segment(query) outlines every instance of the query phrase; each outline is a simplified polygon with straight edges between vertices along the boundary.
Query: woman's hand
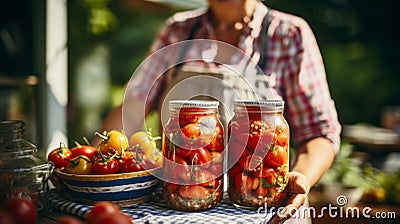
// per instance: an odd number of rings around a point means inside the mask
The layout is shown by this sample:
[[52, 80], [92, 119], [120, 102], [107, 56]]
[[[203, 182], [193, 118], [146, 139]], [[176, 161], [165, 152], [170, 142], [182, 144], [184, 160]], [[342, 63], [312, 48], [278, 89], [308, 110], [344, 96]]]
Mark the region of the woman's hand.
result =
[[285, 209], [280, 209], [280, 212], [276, 215], [274, 217], [269, 223], [271, 224], [282, 223], [286, 220], [290, 218], [290, 214], [294, 214], [296, 210], [302, 206], [305, 202], [307, 198], [308, 193], [310, 189], [310, 182], [306, 176], [299, 172], [294, 171], [289, 173], [288, 183], [285, 189], [287, 195], [287, 199]]

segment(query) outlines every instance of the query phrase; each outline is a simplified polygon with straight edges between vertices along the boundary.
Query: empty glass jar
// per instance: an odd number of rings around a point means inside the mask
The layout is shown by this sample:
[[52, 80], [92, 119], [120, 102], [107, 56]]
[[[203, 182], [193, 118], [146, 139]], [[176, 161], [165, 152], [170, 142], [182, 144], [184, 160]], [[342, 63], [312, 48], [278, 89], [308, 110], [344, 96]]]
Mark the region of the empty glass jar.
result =
[[48, 189], [48, 179], [54, 168], [53, 164], [46, 159], [38, 155], [36, 146], [23, 138], [24, 126], [24, 122], [19, 120], [6, 120], [0, 122], [0, 203], [14, 197], [23, 197], [33, 202], [39, 213], [44, 212], [47, 205], [46, 196]]

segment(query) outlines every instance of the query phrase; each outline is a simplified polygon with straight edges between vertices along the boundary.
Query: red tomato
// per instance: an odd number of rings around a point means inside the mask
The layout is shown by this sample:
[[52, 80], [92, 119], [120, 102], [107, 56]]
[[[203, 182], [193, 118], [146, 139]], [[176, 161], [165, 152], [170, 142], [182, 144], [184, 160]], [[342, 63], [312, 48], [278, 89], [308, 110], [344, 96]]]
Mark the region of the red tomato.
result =
[[198, 123], [198, 120], [207, 115], [204, 113], [199, 113], [198, 110], [200, 109], [196, 108], [181, 108], [179, 115], [179, 123], [181, 127], [182, 127], [189, 123]]
[[134, 152], [133, 152], [129, 150], [124, 150], [122, 154], [121, 154], [117, 160], [119, 164], [119, 168], [118, 173], [122, 173], [125, 172], [124, 167], [124, 165], [125, 161], [131, 158], [134, 158]]
[[176, 172], [176, 177], [175, 179], [179, 178], [179, 184], [185, 185], [190, 184], [195, 184], [197, 183], [195, 179], [192, 179], [192, 171], [190, 168], [190, 166], [185, 166], [185, 165], [183, 166], [174, 166], [173, 171], [174, 172]]
[[179, 185], [165, 182], [163, 182], [163, 189], [164, 187], [167, 191], [168, 192], [172, 193], [172, 192], [176, 191], [179, 187]]
[[235, 178], [238, 174], [243, 172], [243, 170], [239, 165], [235, 165], [231, 167], [228, 172], [229, 176], [229, 180], [230, 182], [234, 182]]
[[178, 155], [176, 155], [175, 154], [174, 159], [173, 161], [178, 164], [182, 164], [183, 165], [188, 166], [189, 164], [187, 160], [183, 158]]
[[190, 169], [188, 161], [177, 154], [176, 153], [172, 153], [169, 158], [168, 162], [165, 166], [170, 171], [166, 173], [168, 174], [168, 180], [173, 179], [173, 181], [177, 181], [178, 178], [182, 180], [183, 180], [184, 183], [189, 183], [191, 178], [190, 173]]
[[222, 175], [224, 171], [223, 170], [224, 156], [222, 153], [214, 151], [213, 151], [210, 153], [211, 157], [211, 162], [209, 171], [210, 171], [214, 174], [218, 176], [220, 176]]
[[236, 189], [246, 194], [249, 194], [251, 191], [253, 186], [252, 179], [252, 178], [248, 176], [243, 173], [238, 173], [235, 178], [235, 185]]
[[218, 187], [218, 177], [221, 175], [216, 175], [213, 173], [207, 170], [201, 170], [197, 172], [195, 172], [195, 175], [196, 179], [195, 183], [205, 187]]
[[188, 157], [187, 159], [183, 158], [176, 153], [170, 153], [169, 158], [165, 160], [165, 164], [163, 165], [165, 169], [164, 176], [165, 174], [165, 178], [168, 178], [169, 182], [175, 182], [179, 180], [177, 179], [181, 179], [184, 183], [189, 183], [190, 181], [191, 175], [190, 167], [188, 161]]
[[248, 140], [250, 137], [249, 133], [232, 133], [231, 138], [230, 137], [229, 141], [235, 140], [241, 144], [246, 145], [247, 145], [248, 141]]
[[261, 132], [263, 133], [258, 133], [250, 135], [247, 145], [253, 152], [257, 151], [260, 152], [264, 152], [270, 148], [270, 146], [276, 142], [277, 138], [275, 133], [267, 132]]
[[230, 134], [243, 133], [248, 133], [250, 128], [249, 122], [249, 118], [247, 117], [242, 117], [235, 119], [231, 122], [229, 126], [229, 130]]
[[106, 156], [102, 154], [99, 154], [98, 156], [94, 158], [93, 162], [92, 173], [95, 174], [113, 174], [118, 173], [119, 169], [119, 163], [117, 159], [115, 159], [115, 157]]
[[62, 216], [59, 218], [58, 219], [56, 223], [59, 224], [84, 224], [84, 222], [80, 219], [76, 217], [70, 216]]
[[12, 198], [5, 203], [5, 208], [11, 215], [15, 219], [16, 223], [32, 224], [36, 223], [36, 218], [37, 216], [36, 209], [32, 202], [28, 200], [21, 198]]
[[84, 156], [73, 157], [75, 158], [71, 159], [70, 165], [66, 168], [66, 172], [68, 173], [75, 174], [91, 174], [92, 172], [92, 163], [88, 157], [83, 155]]
[[191, 154], [192, 150], [190, 148], [186, 149], [187, 148], [176, 147], [175, 150], [176, 154], [177, 154], [182, 157], [185, 158], [189, 156]]
[[76, 144], [79, 144], [75, 147], [71, 149], [72, 155], [72, 157], [76, 157], [81, 155], [85, 155], [86, 156], [91, 160], [98, 154], [98, 151], [96, 147], [88, 145], [81, 145], [78, 143]]
[[[255, 151], [257, 147], [261, 147], [260, 138], [260, 134], [258, 133], [250, 135], [249, 136], [247, 144], [248, 148], [253, 152]], [[265, 147], [264, 145], [263, 147]]]
[[214, 137], [211, 141], [211, 142], [205, 147], [211, 151], [213, 151], [222, 152], [224, 149], [224, 140], [223, 131], [223, 127], [218, 125], [216, 128], [216, 133]]
[[201, 133], [200, 124], [196, 123], [192, 123], [185, 125], [182, 129], [182, 134], [187, 138], [192, 139], [196, 139], [200, 137], [201, 135]]
[[284, 147], [288, 145], [289, 141], [289, 131], [288, 129], [284, 129], [282, 126], [278, 126], [275, 128], [275, 132], [277, 136], [277, 144], [282, 146]]
[[202, 165], [202, 167], [207, 168], [211, 165], [209, 163], [211, 160], [211, 155], [209, 151], [207, 149], [203, 148], [197, 148], [199, 149], [194, 149], [190, 155], [190, 164], [193, 165]]
[[[178, 141], [179, 146], [183, 147], [181, 148], [189, 149], [201, 147], [203, 146], [202, 143], [201, 135], [200, 126], [199, 124], [195, 124], [189, 123], [191, 124], [187, 124], [181, 131], [180, 138]], [[198, 133], [196, 129], [197, 129], [198, 126]]]
[[269, 184], [274, 184], [276, 180], [276, 175], [277, 175], [273, 168], [267, 167], [262, 167], [264, 168], [254, 171], [253, 170], [253, 174], [257, 177], [265, 178]]
[[[256, 155], [247, 155], [249, 156], [241, 157], [239, 160], [239, 164], [243, 169], [247, 171], [251, 171], [259, 169], [261, 167], [263, 160], [260, 156]], [[254, 169], [250, 169], [253, 167], [254, 167]]]
[[176, 167], [173, 162], [172, 162], [169, 160], [164, 160], [163, 165], [164, 174], [163, 178], [167, 181], [165, 182], [176, 183], [177, 183], [179, 178], [179, 172], [176, 172]]
[[0, 224], [18, 224], [13, 216], [9, 212], [4, 209], [1, 209], [0, 207]]
[[95, 203], [88, 213], [86, 215], [86, 217], [85, 217], [89, 224], [92, 223], [95, 219], [97, 217], [104, 213], [108, 213], [115, 214], [120, 212], [120, 208], [115, 204], [111, 202], [107, 201], [102, 201]]
[[250, 155], [250, 153], [246, 146], [239, 143], [237, 141], [231, 140], [228, 144], [228, 165], [231, 165], [235, 163], [242, 157], [244, 157]]
[[68, 166], [70, 162], [68, 161], [73, 157], [70, 149], [66, 147], [64, 143], [60, 143], [60, 147], [52, 150], [49, 154], [47, 159], [54, 163], [55, 167], [58, 168], [64, 168]]
[[277, 134], [272, 132], [267, 131], [262, 133], [261, 134], [260, 141], [264, 143], [269, 146], [270, 146], [275, 143], [276, 143], [277, 139]]
[[228, 149], [228, 158], [227, 156], [228, 162], [228, 167], [232, 166], [234, 164], [239, 160], [242, 155], [246, 150], [244, 145], [242, 145], [237, 142], [232, 140], [233, 141], [228, 142], [227, 151]]
[[257, 189], [256, 190], [256, 195], [262, 197], [268, 196], [267, 195], [267, 194], [269, 190], [269, 188], [264, 187], [260, 185], [259, 185]]
[[[188, 162], [190, 158], [188, 157], [191, 155], [192, 151], [193, 150], [181, 148], [177, 147], [176, 149], [175, 147], [175, 152], [172, 151], [166, 155], [166, 159], [167, 159], [173, 163], [175, 163], [187, 165], [189, 164]], [[184, 157], [182, 154], [184, 155], [188, 154], [188, 155]]]
[[39, 195], [26, 188], [22, 187], [13, 187], [10, 192], [11, 198], [22, 198], [26, 199], [30, 201], [34, 204], [35, 207], [39, 207], [40, 199], [39, 200]]
[[281, 133], [277, 136], [277, 141], [278, 145], [282, 146], [284, 147], [288, 145], [289, 139], [287, 134], [283, 132]]
[[123, 168], [123, 172], [136, 172], [145, 170], [143, 165], [141, 164], [144, 164], [144, 161], [140, 162], [134, 158], [133, 157], [124, 161]]
[[206, 188], [202, 186], [196, 185], [192, 185], [188, 186], [181, 186], [179, 189], [179, 193], [180, 197], [192, 199], [197, 199], [201, 200], [202, 199], [206, 200], [206, 199], [210, 194], [209, 190]]
[[114, 152], [116, 152], [120, 155], [122, 154], [123, 150], [128, 149], [129, 145], [128, 139], [125, 134], [119, 131], [115, 130], [112, 130], [108, 132], [106, 131], [102, 134], [101, 134], [97, 132], [96, 133], [101, 139], [102, 137], [102, 141], [98, 147], [100, 151], [101, 152], [106, 155], [110, 154], [114, 154]]
[[275, 168], [285, 164], [288, 162], [288, 152], [281, 146], [274, 146], [273, 148], [269, 150], [266, 156], [265, 160], [266, 164], [267, 164], [272, 167]]

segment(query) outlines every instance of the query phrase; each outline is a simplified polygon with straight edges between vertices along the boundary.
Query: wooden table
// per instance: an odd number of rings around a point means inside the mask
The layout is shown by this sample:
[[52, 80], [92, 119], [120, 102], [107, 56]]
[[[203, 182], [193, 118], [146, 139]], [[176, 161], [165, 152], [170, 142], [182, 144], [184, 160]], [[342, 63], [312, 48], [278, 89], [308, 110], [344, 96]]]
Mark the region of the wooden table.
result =
[[[355, 205], [356, 206], [340, 208], [342, 207], [327, 201], [323, 195], [323, 193], [315, 190], [311, 190], [309, 198], [311, 207], [315, 208], [318, 217], [314, 218], [313, 221], [314, 224], [335, 224], [339, 223], [348, 224], [364, 224], [368, 223], [375, 224], [382, 223], [389, 224], [393, 223], [400, 224], [400, 205], [390, 205], [374, 203], [366, 203], [360, 202]], [[337, 207], [335, 209], [331, 209], [332, 213], [329, 213], [329, 205]], [[388, 218], [378, 218], [378, 217], [386, 216]], [[365, 211], [366, 215], [363, 215], [363, 211]], [[358, 218], [357, 215], [357, 211], [359, 213]], [[339, 212], [342, 211], [342, 214]]]

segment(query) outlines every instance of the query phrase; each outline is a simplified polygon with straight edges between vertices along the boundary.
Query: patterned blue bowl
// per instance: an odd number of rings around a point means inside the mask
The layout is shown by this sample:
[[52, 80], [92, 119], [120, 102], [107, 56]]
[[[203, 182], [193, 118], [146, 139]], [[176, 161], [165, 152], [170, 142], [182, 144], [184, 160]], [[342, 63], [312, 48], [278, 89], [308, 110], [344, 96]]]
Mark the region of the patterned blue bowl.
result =
[[147, 200], [156, 189], [160, 181], [153, 174], [161, 171], [161, 168], [156, 168], [151, 170], [128, 173], [123, 173], [103, 175], [85, 175], [69, 174], [55, 170], [55, 172], [62, 181], [65, 186], [76, 200], [88, 204], [93, 204], [100, 201], [110, 201], [115, 203], [122, 207], [129, 207]]

